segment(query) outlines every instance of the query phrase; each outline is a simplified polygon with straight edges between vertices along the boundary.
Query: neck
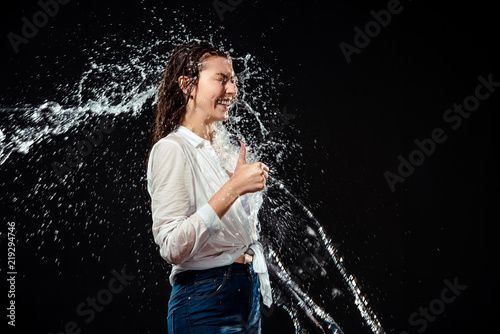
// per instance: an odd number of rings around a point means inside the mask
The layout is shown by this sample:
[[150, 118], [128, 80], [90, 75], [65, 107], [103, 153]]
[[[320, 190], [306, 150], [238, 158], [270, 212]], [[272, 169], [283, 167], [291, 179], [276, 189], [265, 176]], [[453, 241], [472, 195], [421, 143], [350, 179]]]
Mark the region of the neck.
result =
[[188, 111], [185, 116], [184, 121], [179, 124], [190, 130], [194, 133], [200, 137], [210, 141], [211, 143], [213, 138], [215, 129], [215, 122], [210, 120], [205, 118], [207, 117], [202, 116], [202, 112], [194, 113]]
[[214, 134], [215, 129], [214, 128], [215, 123], [207, 124], [202, 124], [194, 125], [190, 123], [185, 121], [185, 122], [181, 123], [181, 125], [192, 131], [194, 133], [200, 137], [210, 141], [211, 142], [212, 142]]

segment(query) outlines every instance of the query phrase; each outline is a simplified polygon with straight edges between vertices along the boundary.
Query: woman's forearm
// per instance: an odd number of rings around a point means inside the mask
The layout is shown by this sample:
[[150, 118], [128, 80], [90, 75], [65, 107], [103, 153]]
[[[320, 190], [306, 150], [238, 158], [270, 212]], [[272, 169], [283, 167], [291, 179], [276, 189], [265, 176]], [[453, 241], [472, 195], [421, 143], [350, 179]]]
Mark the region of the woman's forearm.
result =
[[232, 179], [230, 179], [220, 188], [218, 192], [214, 194], [214, 195], [208, 202], [217, 214], [220, 220], [224, 216], [232, 205], [240, 195], [236, 188], [234, 187], [234, 183]]

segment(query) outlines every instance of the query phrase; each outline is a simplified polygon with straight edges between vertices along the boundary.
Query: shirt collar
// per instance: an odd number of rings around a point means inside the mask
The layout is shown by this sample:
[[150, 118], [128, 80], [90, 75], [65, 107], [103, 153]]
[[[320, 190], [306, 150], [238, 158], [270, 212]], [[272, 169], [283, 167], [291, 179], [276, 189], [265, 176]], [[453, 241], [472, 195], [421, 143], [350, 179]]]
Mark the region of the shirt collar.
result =
[[193, 132], [189, 129], [181, 125], [179, 125], [177, 129], [177, 132], [189, 142], [193, 147], [197, 147], [201, 145], [205, 142], [209, 142], [209, 141], [199, 136]]

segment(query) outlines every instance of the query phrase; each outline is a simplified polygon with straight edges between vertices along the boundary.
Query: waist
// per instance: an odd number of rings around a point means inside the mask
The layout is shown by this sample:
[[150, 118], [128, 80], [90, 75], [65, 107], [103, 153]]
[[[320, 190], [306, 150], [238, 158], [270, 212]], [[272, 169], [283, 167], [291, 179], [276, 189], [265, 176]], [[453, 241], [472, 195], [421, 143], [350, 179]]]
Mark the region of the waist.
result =
[[246, 253], [242, 255], [233, 262], [238, 263], [246, 264], [252, 262], [253, 258], [253, 256], [249, 254]]
[[205, 276], [210, 277], [214, 275], [222, 273], [229, 276], [234, 275], [256, 275], [253, 269], [253, 262], [245, 263], [241, 263], [235, 262], [231, 264], [224, 266], [200, 270], [189, 270], [181, 272], [175, 275], [174, 282], [178, 284], [185, 284], [195, 279], [198, 279]]

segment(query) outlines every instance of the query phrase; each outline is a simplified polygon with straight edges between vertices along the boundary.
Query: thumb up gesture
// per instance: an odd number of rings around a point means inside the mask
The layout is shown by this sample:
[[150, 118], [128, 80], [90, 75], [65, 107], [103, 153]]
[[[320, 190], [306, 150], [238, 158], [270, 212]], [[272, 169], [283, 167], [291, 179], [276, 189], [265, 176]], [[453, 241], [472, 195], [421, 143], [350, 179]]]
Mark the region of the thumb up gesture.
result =
[[246, 158], [246, 147], [240, 140], [240, 153], [235, 170], [231, 178], [238, 194], [243, 195], [247, 193], [251, 193], [263, 190], [266, 188], [266, 180], [268, 176], [269, 169], [263, 162], [247, 163]]

